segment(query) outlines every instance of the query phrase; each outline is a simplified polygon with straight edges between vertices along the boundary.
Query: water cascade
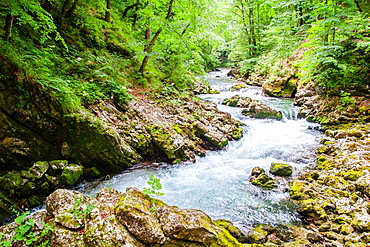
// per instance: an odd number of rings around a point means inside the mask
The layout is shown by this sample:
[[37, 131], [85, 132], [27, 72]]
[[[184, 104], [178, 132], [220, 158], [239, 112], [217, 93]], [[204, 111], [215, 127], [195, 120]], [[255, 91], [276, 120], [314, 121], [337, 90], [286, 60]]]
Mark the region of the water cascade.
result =
[[[78, 188], [82, 193], [93, 194], [103, 187], [111, 187], [124, 192], [126, 188], [132, 186], [142, 189], [152, 173], [162, 181], [164, 196], [157, 197], [168, 204], [186, 208], [200, 209], [215, 219], [221, 218], [230, 220], [239, 227], [247, 228], [256, 223], [265, 223], [273, 225], [292, 223], [299, 223], [299, 218], [289, 197], [286, 179], [280, 177], [281, 185], [278, 189], [271, 191], [264, 190], [254, 186], [248, 181], [252, 168], [259, 166], [268, 171], [272, 162], [291, 164], [294, 168], [293, 176], [308, 165], [314, 163], [315, 159], [314, 151], [318, 146], [322, 134], [314, 129], [315, 124], [297, 118], [297, 107], [293, 106], [293, 100], [287, 99], [268, 98], [262, 95], [261, 88], [252, 86], [237, 92], [230, 92], [230, 86], [240, 83], [227, 77], [227, 68], [219, 71], [210, 73], [207, 77], [214, 89], [222, 91], [221, 93], [212, 95], [200, 95], [204, 99], [217, 103], [220, 110], [229, 112], [235, 118], [243, 123], [244, 136], [241, 140], [231, 142], [223, 151], [209, 151], [205, 157], [198, 157], [195, 163], [189, 163], [174, 165], [158, 164], [148, 167], [139, 164], [104, 182], [87, 183]], [[242, 109], [221, 105], [222, 100], [231, 97], [236, 94], [258, 100], [277, 110], [282, 111], [284, 116], [282, 121], [252, 119], [241, 114]]]

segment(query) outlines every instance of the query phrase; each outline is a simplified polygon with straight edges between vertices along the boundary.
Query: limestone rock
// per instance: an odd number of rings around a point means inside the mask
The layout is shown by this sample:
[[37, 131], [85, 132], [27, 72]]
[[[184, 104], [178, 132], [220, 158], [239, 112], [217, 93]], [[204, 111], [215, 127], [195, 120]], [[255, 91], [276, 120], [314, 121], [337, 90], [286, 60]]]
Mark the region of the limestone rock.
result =
[[22, 172], [22, 176], [32, 181], [34, 181], [41, 178], [47, 171], [49, 168], [49, 163], [46, 161], [39, 161], [35, 163], [28, 171]]
[[233, 92], [236, 91], [240, 91], [242, 89], [248, 88], [248, 86], [243, 84], [237, 84], [239, 85], [234, 85], [229, 89]]
[[277, 111], [266, 105], [257, 101], [254, 101], [246, 107], [247, 108], [243, 110], [241, 114], [244, 115], [252, 117], [250, 118], [265, 119], [272, 119], [281, 120], [283, 116], [281, 112], [279, 111]]
[[83, 167], [79, 165], [75, 164], [70, 164], [70, 165], [64, 168], [60, 178], [60, 184], [65, 185], [75, 185], [83, 174]]
[[252, 170], [250, 178], [250, 182], [254, 185], [264, 189], [272, 190], [272, 189], [277, 187], [277, 186], [272, 177], [268, 176], [263, 168], [257, 167], [256, 167], [252, 169]]
[[268, 235], [277, 230], [268, 225], [264, 224], [259, 224], [248, 232], [247, 235], [247, 243], [254, 244], [262, 244], [266, 242], [267, 240]]
[[208, 239], [216, 237], [217, 233], [215, 226], [210, 218], [203, 212], [199, 210], [189, 209], [181, 209], [177, 207], [171, 206], [160, 206], [156, 212], [156, 214], [162, 226], [163, 231], [165, 235], [171, 238], [199, 242], [206, 242]]
[[12, 172], [7, 173], [7, 174], [0, 178], [0, 186], [5, 190], [12, 190], [19, 189], [21, 188], [23, 184], [23, 180], [21, 176], [18, 173]]
[[262, 89], [265, 94], [269, 96], [275, 97], [292, 98], [294, 97], [297, 91], [297, 79], [289, 77], [273, 77], [269, 79], [262, 85]]
[[155, 206], [151, 200], [149, 196], [145, 195], [135, 188], [128, 188], [125, 193], [121, 198], [117, 206], [116, 211], [117, 218], [121, 224], [122, 224], [136, 237], [142, 241], [146, 243], [155, 243], [162, 244], [165, 242], [166, 236], [162, 230], [161, 225], [158, 219], [154, 216], [154, 212]]
[[250, 98], [246, 97], [242, 97], [238, 95], [236, 95], [228, 99], [224, 99], [222, 102], [222, 104], [233, 107], [243, 107], [243, 108], [247, 107], [251, 104], [253, 100]]
[[54, 216], [73, 210], [74, 209], [78, 201], [79, 206], [87, 205], [89, 198], [84, 195], [83, 194], [76, 191], [74, 191], [63, 189], [58, 189], [48, 196], [46, 200], [46, 210], [51, 214]]
[[270, 172], [272, 174], [279, 176], [289, 176], [293, 173], [292, 172], [293, 169], [291, 165], [278, 163], [271, 163]]

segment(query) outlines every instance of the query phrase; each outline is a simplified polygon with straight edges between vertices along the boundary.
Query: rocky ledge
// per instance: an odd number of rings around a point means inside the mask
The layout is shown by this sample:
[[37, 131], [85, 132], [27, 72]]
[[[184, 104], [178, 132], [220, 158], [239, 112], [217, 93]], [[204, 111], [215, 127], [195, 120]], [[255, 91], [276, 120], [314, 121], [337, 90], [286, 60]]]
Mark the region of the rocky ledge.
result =
[[0, 228], [0, 232], [4, 234], [2, 238], [8, 241], [12, 241], [12, 246], [39, 246], [43, 243], [47, 243], [47, 246], [58, 246], [62, 247], [79, 246], [133, 246], [137, 247], [152, 246], [181, 246], [185, 247], [218, 246], [243, 246], [238, 240], [245, 241], [245, 236], [227, 220], [213, 220], [202, 211], [190, 209], [183, 209], [165, 204], [162, 200], [152, 198], [135, 188], [127, 188], [126, 192], [122, 193], [112, 189], [102, 189], [94, 198], [90, 198], [78, 192], [64, 189], [58, 189], [46, 198], [46, 210], [37, 212], [29, 218], [34, 222], [31, 230], [35, 236], [34, 241], [27, 243], [23, 240], [15, 237], [19, 230], [19, 225], [15, 222]]

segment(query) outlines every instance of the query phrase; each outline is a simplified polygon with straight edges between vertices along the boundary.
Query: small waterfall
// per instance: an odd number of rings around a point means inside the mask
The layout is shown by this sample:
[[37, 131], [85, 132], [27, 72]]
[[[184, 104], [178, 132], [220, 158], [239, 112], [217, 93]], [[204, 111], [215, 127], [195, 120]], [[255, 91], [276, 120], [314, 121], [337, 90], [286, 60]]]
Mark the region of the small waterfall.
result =
[[[314, 150], [318, 147], [321, 133], [310, 128], [313, 124], [303, 119], [297, 119], [298, 108], [293, 105], [293, 100], [264, 97], [259, 87], [250, 86], [245, 90], [238, 92], [233, 92], [229, 90], [231, 86], [239, 83], [228, 78], [226, 68], [220, 71], [210, 73], [208, 79], [214, 89], [221, 90], [221, 94], [207, 95], [202, 95], [201, 98], [217, 103], [220, 110], [230, 112], [233, 117], [243, 123], [244, 136], [241, 140], [230, 142], [225, 150], [208, 152], [207, 157], [198, 157], [196, 162], [176, 165], [159, 164], [155, 167], [143, 167], [138, 165], [110, 179], [107, 183], [93, 184], [86, 184], [79, 189], [86, 194], [93, 194], [103, 187], [109, 186], [120, 191], [125, 191], [126, 187], [133, 186], [141, 189], [145, 186], [150, 174], [155, 174], [161, 181], [165, 195], [160, 198], [168, 204], [178, 206], [182, 208], [191, 208], [203, 210], [214, 219], [223, 218], [231, 221], [238, 226], [248, 228], [255, 223], [264, 223], [275, 225], [299, 222], [299, 218], [290, 199], [287, 191], [283, 189], [268, 191], [253, 186], [249, 181], [249, 176], [253, 168], [257, 166], [261, 167], [268, 171], [271, 163], [276, 162], [291, 164], [294, 168], [294, 173], [315, 161]], [[236, 94], [256, 99], [283, 113], [285, 118], [281, 121], [266, 119], [254, 119], [241, 115], [241, 109], [220, 105], [223, 99], [231, 97]]]

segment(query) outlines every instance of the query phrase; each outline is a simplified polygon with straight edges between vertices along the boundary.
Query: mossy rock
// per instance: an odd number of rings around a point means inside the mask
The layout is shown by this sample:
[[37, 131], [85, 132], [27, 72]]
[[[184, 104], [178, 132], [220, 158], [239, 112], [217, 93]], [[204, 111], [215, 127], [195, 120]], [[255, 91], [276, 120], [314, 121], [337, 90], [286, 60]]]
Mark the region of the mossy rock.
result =
[[243, 84], [239, 84], [231, 86], [230, 90], [233, 92], [236, 91], [240, 91], [242, 89], [248, 88], [248, 86]]
[[0, 192], [0, 223], [6, 218], [10, 216], [14, 215], [14, 212], [10, 209], [14, 209], [16, 212], [19, 209], [16, 203], [12, 200]]
[[49, 163], [46, 161], [39, 161], [35, 163], [34, 164], [28, 171], [22, 171], [21, 176], [22, 174], [22, 177], [26, 178], [32, 181], [34, 181], [41, 178], [47, 171], [49, 168]]
[[271, 173], [278, 176], [290, 176], [292, 175], [293, 167], [291, 165], [278, 163], [271, 163], [270, 172]]
[[243, 234], [241, 230], [235, 226], [229, 221], [224, 219], [214, 220], [215, 225], [221, 227], [225, 228], [231, 235], [241, 243], [247, 243], [247, 237]]
[[68, 161], [66, 160], [54, 160], [49, 162], [50, 165], [53, 170], [62, 170], [68, 166]]
[[24, 197], [28, 197], [33, 193], [35, 188], [36, 188], [36, 184], [33, 182], [29, 181], [25, 183], [21, 190], [21, 196]]
[[254, 244], [262, 244], [267, 242], [267, 239], [268, 235], [276, 231], [276, 229], [266, 224], [258, 224], [257, 226], [250, 230], [247, 234], [247, 243]]
[[71, 185], [69, 186], [75, 185], [83, 174], [83, 167], [79, 165], [75, 164], [70, 164], [68, 167], [64, 168], [60, 178], [60, 184], [63, 185]]
[[93, 178], [97, 178], [97, 177], [101, 176], [101, 172], [95, 167], [91, 167], [91, 168], [86, 169], [86, 175]]
[[243, 136], [243, 129], [239, 128], [235, 129], [237, 130], [234, 130], [232, 135], [233, 139], [238, 140], [242, 138]]
[[1, 186], [3, 189], [8, 191], [12, 190], [16, 190], [22, 188], [23, 184], [23, 180], [20, 174], [14, 172], [10, 172], [3, 176], [4, 177], [0, 178], [0, 182]]
[[257, 167], [252, 170], [252, 173], [250, 177], [250, 182], [254, 185], [261, 188], [269, 190], [271, 190], [277, 187], [278, 187], [273, 178], [266, 174], [266, 173], [263, 168]]

